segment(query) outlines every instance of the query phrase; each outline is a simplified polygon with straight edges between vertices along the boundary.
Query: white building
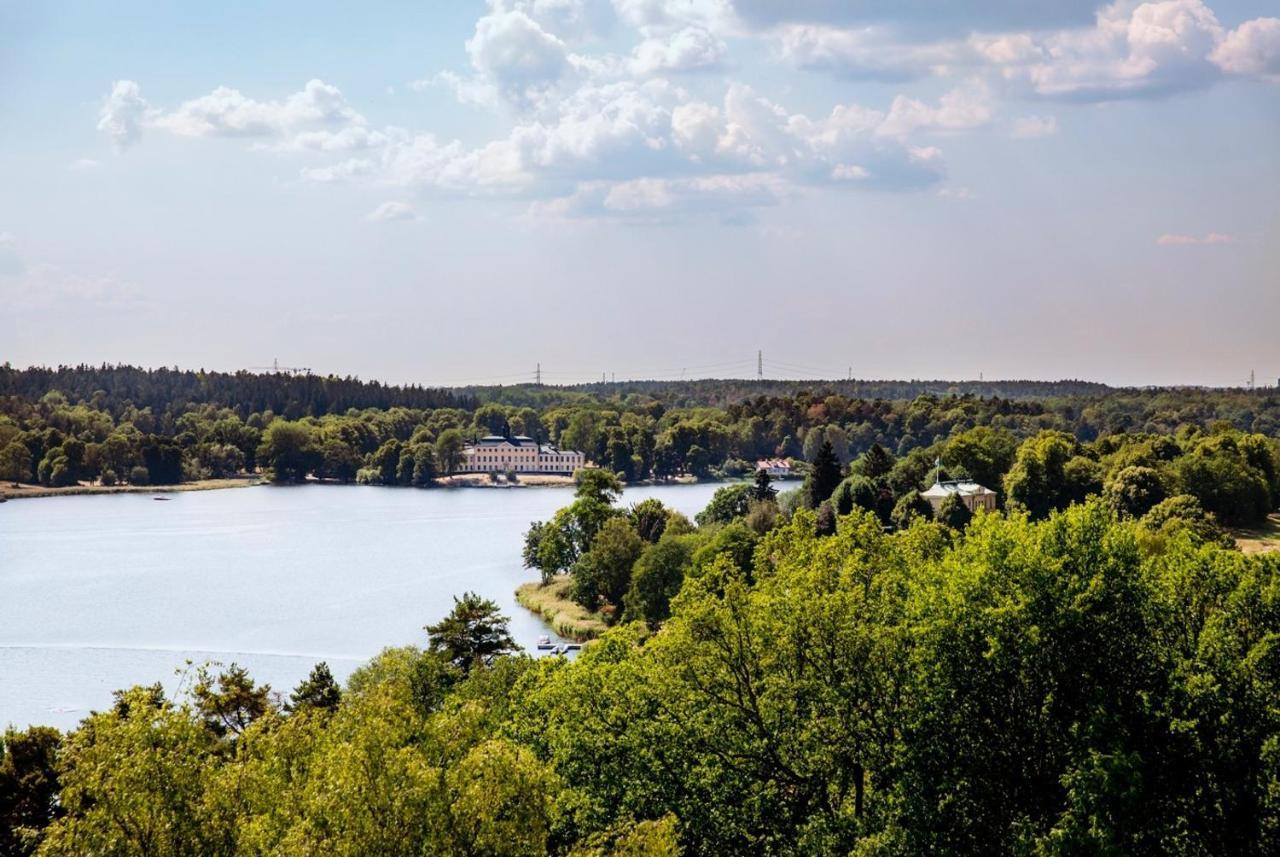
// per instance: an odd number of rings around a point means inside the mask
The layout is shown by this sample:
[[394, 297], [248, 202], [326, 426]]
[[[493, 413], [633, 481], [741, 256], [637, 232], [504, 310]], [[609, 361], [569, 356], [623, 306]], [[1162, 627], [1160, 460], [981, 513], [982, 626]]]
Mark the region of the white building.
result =
[[549, 444], [540, 445], [527, 436], [507, 437], [492, 435], [464, 447], [460, 472], [482, 473], [505, 472], [572, 475], [579, 469], [586, 466], [585, 454], [579, 452], [559, 449]]
[[771, 478], [780, 479], [785, 479], [789, 478], [793, 475], [793, 471], [789, 461], [782, 459], [774, 458], [776, 459], [762, 459], [756, 462], [756, 466], [757, 470], [764, 470]]
[[981, 510], [992, 511], [996, 510], [996, 492], [972, 481], [956, 480], [952, 481], [935, 481], [934, 485], [920, 494], [931, 504], [936, 517], [944, 500], [952, 494], [958, 494], [971, 513]]

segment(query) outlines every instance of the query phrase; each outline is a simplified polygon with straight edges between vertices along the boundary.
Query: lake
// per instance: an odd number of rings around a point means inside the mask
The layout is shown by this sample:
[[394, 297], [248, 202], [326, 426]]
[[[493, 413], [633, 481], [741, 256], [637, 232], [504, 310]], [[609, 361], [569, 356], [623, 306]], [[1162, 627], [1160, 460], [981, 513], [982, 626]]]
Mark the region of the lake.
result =
[[[340, 680], [386, 646], [427, 643], [423, 627], [450, 612], [453, 596], [469, 590], [495, 600], [510, 618], [513, 637], [528, 649], [549, 630], [540, 618], [515, 603], [514, 588], [537, 575], [521, 566], [522, 535], [532, 520], [545, 520], [573, 498], [567, 488], [463, 489], [428, 490], [315, 485], [170, 493], [165, 503], [148, 494], [83, 495], [13, 501], [0, 505], [0, 596], [4, 607], [0, 633], [0, 724], [73, 726], [91, 711], [110, 705], [112, 690], [161, 680], [173, 692], [185, 661], [236, 662], [285, 695], [322, 659]], [[691, 517], [703, 508], [719, 485], [642, 486], [625, 491], [624, 504], [654, 497]]]

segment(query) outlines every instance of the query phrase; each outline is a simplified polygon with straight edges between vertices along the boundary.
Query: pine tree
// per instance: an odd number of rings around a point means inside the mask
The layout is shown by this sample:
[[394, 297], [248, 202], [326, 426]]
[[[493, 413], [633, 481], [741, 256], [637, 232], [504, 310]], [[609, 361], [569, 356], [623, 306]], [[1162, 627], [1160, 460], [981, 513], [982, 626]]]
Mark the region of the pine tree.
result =
[[771, 501], [776, 499], [777, 491], [772, 486], [772, 480], [766, 468], [757, 469], [753, 488], [751, 494], [752, 499], [758, 501]]
[[341, 692], [326, 662], [319, 662], [312, 670], [309, 676], [299, 684], [291, 694], [289, 707], [293, 712], [305, 709], [321, 709], [331, 711], [336, 710], [341, 698]]
[[813, 462], [811, 471], [806, 480], [805, 495], [808, 507], [816, 509], [831, 496], [841, 480], [841, 467], [830, 442], [824, 440]]
[[507, 617], [501, 615], [495, 603], [469, 591], [460, 599], [456, 597], [453, 611], [437, 624], [426, 626], [432, 651], [442, 653], [456, 666], [466, 672], [477, 662], [488, 664], [496, 657], [515, 651], [516, 645], [508, 632]]

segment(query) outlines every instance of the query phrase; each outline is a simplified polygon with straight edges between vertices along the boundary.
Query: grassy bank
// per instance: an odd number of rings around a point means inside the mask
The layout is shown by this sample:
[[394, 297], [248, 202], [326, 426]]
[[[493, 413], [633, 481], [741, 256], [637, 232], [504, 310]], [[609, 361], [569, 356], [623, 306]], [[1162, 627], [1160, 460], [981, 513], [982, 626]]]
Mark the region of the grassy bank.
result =
[[557, 634], [579, 641], [594, 639], [606, 630], [607, 626], [598, 615], [590, 612], [569, 599], [569, 590], [572, 584], [571, 578], [561, 577], [546, 585], [534, 581], [521, 585], [515, 592], [518, 603], [539, 615], [550, 624]]
[[82, 484], [59, 487], [23, 484], [16, 488], [8, 483], [0, 484], [0, 496], [10, 500], [17, 499], [89, 494], [148, 493], [154, 494], [245, 487], [264, 483], [259, 476], [238, 477], [200, 480], [164, 486], [122, 485], [106, 486], [95, 484]]
[[1254, 528], [1239, 528], [1230, 530], [1231, 535], [1235, 538], [1237, 546], [1243, 553], [1258, 553], [1280, 551], [1280, 513], [1273, 513], [1261, 526]]

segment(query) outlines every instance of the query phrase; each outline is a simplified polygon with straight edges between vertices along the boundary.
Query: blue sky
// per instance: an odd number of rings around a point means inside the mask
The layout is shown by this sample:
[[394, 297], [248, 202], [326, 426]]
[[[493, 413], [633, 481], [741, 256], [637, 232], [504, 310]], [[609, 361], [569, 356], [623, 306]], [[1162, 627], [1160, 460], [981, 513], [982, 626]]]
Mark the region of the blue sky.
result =
[[486, 4], [13, 3], [0, 6], [0, 356], [16, 365], [103, 361], [229, 369], [281, 363], [401, 382], [520, 381], [541, 361], [547, 380], [753, 373], [758, 348], [772, 376], [1089, 378], [1117, 383], [1242, 383], [1251, 368], [1270, 383], [1280, 375], [1280, 20], [1273, 2], [1178, 0], [1144, 3], [891, 0], [492, 0]]

